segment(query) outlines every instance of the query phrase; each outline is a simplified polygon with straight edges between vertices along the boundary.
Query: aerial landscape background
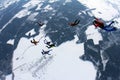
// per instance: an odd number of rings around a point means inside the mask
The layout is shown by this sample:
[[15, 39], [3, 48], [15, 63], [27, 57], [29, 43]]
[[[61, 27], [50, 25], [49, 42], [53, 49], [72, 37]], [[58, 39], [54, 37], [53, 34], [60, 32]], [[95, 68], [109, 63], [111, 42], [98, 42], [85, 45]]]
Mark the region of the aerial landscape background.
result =
[[[0, 80], [120, 80], [120, 28], [120, 4], [119, 6], [120, 1], [110, 0], [0, 0]], [[112, 25], [118, 29], [116, 31], [108, 32], [99, 28], [95, 28], [93, 24], [94, 16], [103, 20], [105, 24], [109, 24], [112, 20], [116, 22]], [[50, 49], [46, 47], [44, 40], [52, 41], [56, 46]], [[76, 27], [72, 27], [67, 24], [76, 20], [77, 18], [80, 22]], [[51, 50], [50, 53], [52, 55], [46, 55], [46, 58], [41, 54], [42, 50]], [[40, 42], [36, 45], [32, 44], [30, 41], [34, 39]], [[42, 26], [40, 26], [36, 23], [39, 22], [41, 21], [45, 24]]]

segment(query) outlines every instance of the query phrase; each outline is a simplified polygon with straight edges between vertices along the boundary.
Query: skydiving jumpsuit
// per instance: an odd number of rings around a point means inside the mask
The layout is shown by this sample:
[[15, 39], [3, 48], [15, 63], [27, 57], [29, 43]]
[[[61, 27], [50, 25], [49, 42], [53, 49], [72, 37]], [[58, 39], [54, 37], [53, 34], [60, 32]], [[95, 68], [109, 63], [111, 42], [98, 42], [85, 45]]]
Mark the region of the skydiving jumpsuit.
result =
[[116, 31], [117, 29], [116, 28], [111, 26], [114, 22], [113, 20], [109, 25], [103, 26], [105, 27], [101, 28], [109, 32], [110, 31]]
[[99, 27], [104, 30], [108, 31], [108, 32], [112, 31], [116, 31], [117, 29], [116, 28], [111, 26], [114, 22], [113, 20], [109, 25], [104, 26], [103, 22], [99, 21], [101, 20], [96, 19], [93, 23], [96, 28]]

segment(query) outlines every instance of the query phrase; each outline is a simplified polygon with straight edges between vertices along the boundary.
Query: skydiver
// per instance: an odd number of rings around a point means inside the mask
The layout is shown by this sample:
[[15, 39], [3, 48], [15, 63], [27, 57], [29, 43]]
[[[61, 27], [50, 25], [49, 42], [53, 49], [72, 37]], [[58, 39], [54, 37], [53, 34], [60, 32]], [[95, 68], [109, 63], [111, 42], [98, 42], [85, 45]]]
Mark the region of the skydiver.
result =
[[41, 22], [37, 22], [40, 27], [44, 25], [44, 23], [40, 21]]
[[31, 36], [31, 33], [29, 33], [28, 36]]
[[32, 42], [30, 43], [34, 43], [32, 44], [37, 45], [38, 42], [39, 44], [39, 41], [37, 41], [34, 39], [30, 41]]
[[73, 27], [74, 26], [78, 25], [80, 21], [81, 20], [76, 19], [74, 22], [68, 23], [69, 25]]
[[52, 55], [48, 53], [53, 50], [44, 51], [42, 48], [42, 53], [41, 51], [42, 55], [47, 55], [45, 54], [50, 55]]
[[93, 21], [93, 25], [97, 28], [98, 27], [103, 28], [104, 26], [104, 25], [103, 21], [95, 17], [94, 16], [95, 20]]
[[112, 27], [112, 24], [116, 21], [113, 21], [109, 24], [108, 25], [104, 25], [103, 21], [97, 18], [95, 18], [95, 21], [94, 19], [93, 24], [96, 28], [99, 27], [104, 30], [109, 32], [110, 31], [116, 31], [118, 29], [114, 27]]
[[51, 44], [49, 45], [45, 46], [48, 48], [56, 47], [55, 46], [55, 44]]
[[49, 41], [48, 42], [45, 38], [44, 42], [47, 46], [45, 47], [50, 48], [55, 47], [55, 44], [54, 44]]

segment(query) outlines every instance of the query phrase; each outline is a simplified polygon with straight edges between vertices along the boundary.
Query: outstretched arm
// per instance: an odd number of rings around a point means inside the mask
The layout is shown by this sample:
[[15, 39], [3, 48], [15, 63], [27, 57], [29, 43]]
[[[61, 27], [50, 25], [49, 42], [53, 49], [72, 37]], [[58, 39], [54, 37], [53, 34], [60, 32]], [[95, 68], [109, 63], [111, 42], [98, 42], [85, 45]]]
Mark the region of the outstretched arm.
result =
[[78, 20], [77, 21], [77, 18], [74, 22], [75, 25]]

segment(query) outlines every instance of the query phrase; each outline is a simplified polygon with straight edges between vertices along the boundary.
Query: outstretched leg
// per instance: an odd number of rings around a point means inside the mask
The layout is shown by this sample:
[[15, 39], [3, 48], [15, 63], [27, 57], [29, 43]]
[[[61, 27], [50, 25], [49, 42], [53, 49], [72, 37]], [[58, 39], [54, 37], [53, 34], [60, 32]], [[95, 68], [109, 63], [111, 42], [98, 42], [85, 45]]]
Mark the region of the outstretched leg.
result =
[[76, 19], [74, 23], [75, 24], [77, 24], [81, 21], [78, 19]]
[[75, 23], [78, 24], [79, 24], [80, 20], [79, 20]]
[[110, 28], [104, 27], [106, 28], [102, 28], [105, 30], [109, 32], [112, 31], [116, 31], [118, 29], [114, 27]]
[[77, 18], [74, 22], [75, 25], [78, 20]]
[[111, 27], [111, 25], [115, 22], [113, 21], [108, 25], [104, 27]]
[[48, 56], [49, 55], [52, 55], [50, 54], [49, 53], [51, 51], [52, 51], [52, 49], [48, 51]]

